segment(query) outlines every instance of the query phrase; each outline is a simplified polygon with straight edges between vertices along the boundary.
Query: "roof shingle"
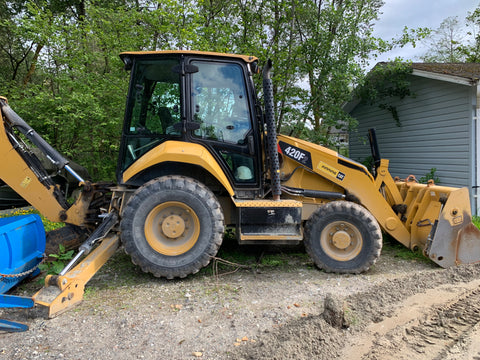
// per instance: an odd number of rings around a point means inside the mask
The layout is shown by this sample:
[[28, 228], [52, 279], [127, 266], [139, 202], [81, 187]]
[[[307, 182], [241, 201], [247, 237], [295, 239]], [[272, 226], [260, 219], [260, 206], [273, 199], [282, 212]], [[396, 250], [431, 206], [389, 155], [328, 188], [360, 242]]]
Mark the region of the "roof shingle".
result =
[[425, 71], [435, 73], [460, 77], [476, 81], [480, 79], [480, 63], [412, 63], [412, 68], [415, 70]]

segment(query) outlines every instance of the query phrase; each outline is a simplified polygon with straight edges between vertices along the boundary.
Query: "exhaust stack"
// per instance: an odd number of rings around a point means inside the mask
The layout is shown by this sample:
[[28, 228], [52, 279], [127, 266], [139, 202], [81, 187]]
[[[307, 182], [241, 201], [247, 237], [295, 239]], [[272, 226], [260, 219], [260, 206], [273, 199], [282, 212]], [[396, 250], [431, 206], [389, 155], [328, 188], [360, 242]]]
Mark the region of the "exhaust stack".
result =
[[270, 72], [272, 68], [272, 62], [269, 58], [263, 70], [263, 86], [265, 106], [265, 121], [267, 128], [267, 153], [269, 160], [269, 167], [271, 176], [273, 200], [280, 201], [281, 189], [280, 176], [278, 152], [277, 151], [277, 138], [274, 114], [274, 107], [273, 88], [272, 81], [270, 77]]

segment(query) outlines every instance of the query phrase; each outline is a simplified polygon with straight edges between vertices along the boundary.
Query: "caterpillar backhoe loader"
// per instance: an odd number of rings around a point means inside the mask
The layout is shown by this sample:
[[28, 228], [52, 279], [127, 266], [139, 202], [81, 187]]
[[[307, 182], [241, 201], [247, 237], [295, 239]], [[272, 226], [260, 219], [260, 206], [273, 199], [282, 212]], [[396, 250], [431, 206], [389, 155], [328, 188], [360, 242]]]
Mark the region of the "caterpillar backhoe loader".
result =
[[125, 250], [141, 269], [158, 277], [182, 278], [195, 273], [208, 264], [219, 248], [226, 227], [234, 227], [239, 244], [293, 244], [304, 241], [307, 252], [319, 268], [329, 272], [360, 273], [369, 269], [381, 254], [382, 230], [410, 249], [422, 249], [425, 255], [443, 267], [480, 261], [480, 233], [472, 223], [468, 190], [405, 181], [395, 182], [388, 170], [388, 160], [380, 158], [374, 134], [370, 133], [375, 168], [370, 171], [364, 166], [324, 147], [291, 137], [276, 134], [270, 61], [263, 68], [264, 110], [256, 96], [253, 78], [259, 71], [257, 57], [190, 51], [158, 51], [154, 52], [124, 52], [120, 56], [131, 75], [117, 169], [117, 185], [92, 184], [78, 177], [83, 190], [74, 204], [67, 203], [64, 196], [42, 171], [13, 129], [20, 131], [43, 151], [61, 169], [69, 164], [12, 111], [5, 99], [0, 100], [3, 124], [0, 128], [0, 146], [6, 160], [0, 171], [0, 178], [12, 187], [51, 220], [65, 222], [90, 231], [88, 239], [80, 246], [78, 254], [59, 276], [46, 278], [46, 287], [34, 296], [36, 303], [48, 308], [51, 317], [82, 299], [84, 285], [122, 243]]

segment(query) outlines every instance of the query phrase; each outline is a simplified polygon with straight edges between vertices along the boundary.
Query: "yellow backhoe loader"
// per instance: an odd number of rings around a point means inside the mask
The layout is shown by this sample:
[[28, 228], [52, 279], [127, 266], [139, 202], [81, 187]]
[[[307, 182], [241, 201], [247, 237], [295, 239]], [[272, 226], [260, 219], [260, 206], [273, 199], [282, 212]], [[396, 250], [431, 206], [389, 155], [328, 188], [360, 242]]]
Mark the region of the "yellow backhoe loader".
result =
[[292, 244], [304, 241], [307, 252], [321, 270], [340, 273], [360, 273], [369, 269], [381, 254], [382, 230], [410, 249], [423, 249], [424, 254], [443, 267], [480, 262], [480, 233], [472, 223], [468, 190], [432, 185], [422, 185], [412, 181], [395, 182], [388, 170], [388, 160], [380, 159], [374, 132], [369, 133], [376, 167], [372, 170], [327, 148], [284, 135], [277, 136], [274, 121], [272, 83], [270, 77], [271, 61], [263, 68], [264, 110], [257, 98], [253, 78], [259, 71], [257, 57], [192, 51], [159, 51], [154, 52], [124, 52], [120, 56], [131, 75], [117, 169], [117, 185], [91, 184], [76, 175], [83, 189], [75, 203], [69, 204], [59, 189], [46, 174], [17, 133], [21, 132], [59, 167], [74, 173], [64, 158], [53, 149], [11, 109], [4, 98], [0, 100], [3, 123], [0, 127], [0, 149], [4, 157], [0, 178], [13, 188], [48, 218], [70, 224], [89, 233], [78, 254], [59, 276], [47, 276], [45, 287], [33, 297], [37, 305], [46, 307], [51, 317], [82, 300], [84, 285], [122, 243], [125, 250], [142, 270], [158, 277], [182, 278], [195, 273], [208, 264], [219, 248], [226, 227], [234, 227], [239, 244]]

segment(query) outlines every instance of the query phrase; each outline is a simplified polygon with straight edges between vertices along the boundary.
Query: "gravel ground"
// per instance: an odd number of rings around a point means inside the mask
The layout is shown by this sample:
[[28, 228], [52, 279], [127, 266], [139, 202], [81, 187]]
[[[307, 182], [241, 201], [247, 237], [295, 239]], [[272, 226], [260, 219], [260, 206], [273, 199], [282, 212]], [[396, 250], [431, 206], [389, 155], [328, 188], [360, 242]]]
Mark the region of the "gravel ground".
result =
[[[387, 249], [373, 268], [362, 275], [339, 275], [325, 273], [316, 269], [304, 254], [286, 252], [282, 262], [264, 261], [259, 265], [239, 268], [224, 266], [218, 271], [215, 263], [200, 273], [182, 280], [167, 281], [144, 274], [132, 264], [121, 249], [87, 285], [84, 301], [77, 307], [53, 319], [30, 318], [22, 311], [4, 310], [0, 318], [27, 322], [31, 329], [23, 333], [8, 333], [0, 336], [0, 359], [302, 359], [386, 359], [390, 358], [429, 359], [457, 359], [458, 354], [470, 354], [469, 359], [480, 358], [480, 348], [478, 344], [480, 308], [479, 280], [480, 266], [466, 266], [444, 270], [431, 263], [417, 259], [404, 260], [396, 256], [396, 251]], [[34, 280], [16, 290], [16, 294], [31, 295], [38, 285]]]

